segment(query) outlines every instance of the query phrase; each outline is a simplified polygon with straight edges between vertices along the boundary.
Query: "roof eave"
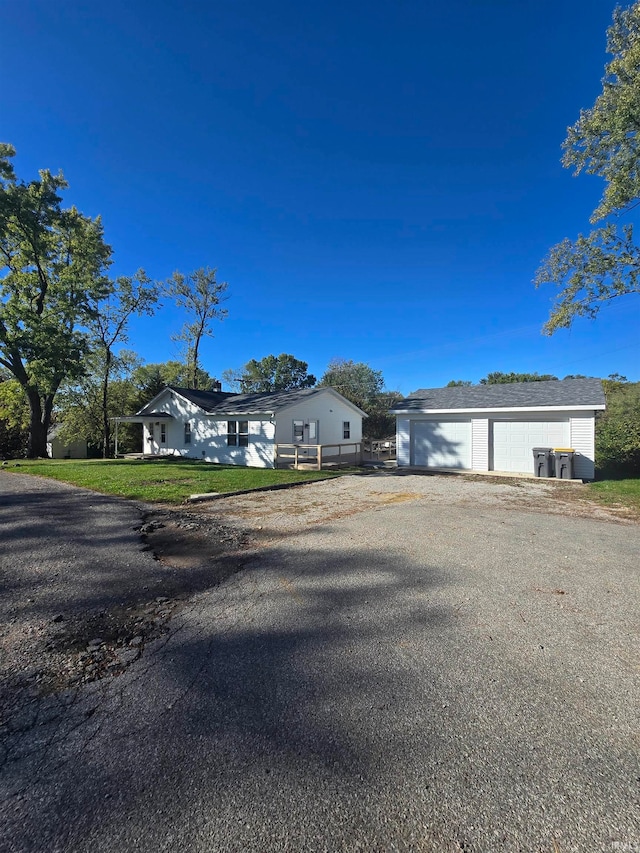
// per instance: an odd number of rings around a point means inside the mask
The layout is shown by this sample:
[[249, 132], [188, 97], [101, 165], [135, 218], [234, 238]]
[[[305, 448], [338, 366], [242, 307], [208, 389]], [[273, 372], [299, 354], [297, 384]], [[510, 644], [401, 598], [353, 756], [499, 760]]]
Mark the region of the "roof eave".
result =
[[559, 411], [581, 411], [604, 410], [607, 406], [603, 403], [595, 404], [591, 404], [538, 406], [510, 407], [499, 406], [476, 408], [467, 407], [459, 408], [439, 409], [426, 407], [422, 408], [402, 409], [393, 409], [389, 412], [394, 415], [411, 414], [456, 414], [467, 413], [478, 414], [496, 412], [501, 412], [505, 413], [514, 412]]

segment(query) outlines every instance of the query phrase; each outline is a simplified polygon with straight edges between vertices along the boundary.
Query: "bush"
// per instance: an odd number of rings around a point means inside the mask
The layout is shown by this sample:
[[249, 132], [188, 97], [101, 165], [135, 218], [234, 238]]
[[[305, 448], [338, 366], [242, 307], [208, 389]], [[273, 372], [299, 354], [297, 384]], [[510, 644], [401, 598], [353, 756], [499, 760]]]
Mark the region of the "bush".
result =
[[611, 477], [630, 476], [640, 476], [640, 419], [632, 417], [621, 417], [606, 415], [597, 421], [595, 442], [596, 452], [596, 464], [600, 474]]

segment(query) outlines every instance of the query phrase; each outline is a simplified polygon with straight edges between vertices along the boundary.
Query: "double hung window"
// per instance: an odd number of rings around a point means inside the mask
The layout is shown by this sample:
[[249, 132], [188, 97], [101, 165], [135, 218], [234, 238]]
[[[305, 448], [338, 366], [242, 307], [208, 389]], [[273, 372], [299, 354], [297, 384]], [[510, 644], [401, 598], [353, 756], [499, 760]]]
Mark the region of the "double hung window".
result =
[[227, 421], [227, 445], [232, 446], [247, 447], [249, 443], [249, 438], [248, 421]]
[[184, 425], [184, 445], [191, 444], [191, 424], [187, 421]]

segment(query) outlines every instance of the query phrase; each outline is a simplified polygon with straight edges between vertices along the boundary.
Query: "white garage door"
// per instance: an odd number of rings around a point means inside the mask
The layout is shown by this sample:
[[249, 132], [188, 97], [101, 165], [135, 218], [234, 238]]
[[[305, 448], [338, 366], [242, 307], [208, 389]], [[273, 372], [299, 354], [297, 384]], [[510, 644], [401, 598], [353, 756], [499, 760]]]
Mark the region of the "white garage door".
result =
[[568, 447], [570, 439], [569, 420], [543, 421], [513, 421], [493, 421], [493, 459], [492, 470], [499, 471], [534, 473], [533, 447]]
[[425, 467], [460, 468], [467, 469], [471, 468], [471, 421], [420, 421], [416, 420], [411, 423], [412, 445], [412, 465]]

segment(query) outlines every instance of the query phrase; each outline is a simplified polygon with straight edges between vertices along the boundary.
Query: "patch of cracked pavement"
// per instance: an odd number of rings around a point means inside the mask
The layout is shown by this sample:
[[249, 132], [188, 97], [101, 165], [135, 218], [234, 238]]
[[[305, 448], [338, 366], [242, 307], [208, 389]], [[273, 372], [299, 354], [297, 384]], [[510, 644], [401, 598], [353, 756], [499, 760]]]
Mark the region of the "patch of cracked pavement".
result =
[[[251, 549], [251, 537], [246, 530], [223, 524], [215, 518], [177, 509], [145, 508], [134, 529], [140, 536], [139, 550], [150, 551], [159, 568], [158, 584], [124, 585], [118, 596], [109, 606], [96, 609], [60, 611], [48, 620], [23, 618], [19, 627], [10, 622], [2, 638], [4, 665], [0, 665], [0, 737], [27, 731], [35, 725], [46, 724], [57, 707], [64, 708], [85, 684], [119, 676], [143, 654], [145, 647], [168, 631], [171, 618], [193, 594], [217, 585], [242, 568]], [[27, 597], [25, 602], [28, 608], [34, 599]], [[174, 569], [168, 574], [161, 569]]]

